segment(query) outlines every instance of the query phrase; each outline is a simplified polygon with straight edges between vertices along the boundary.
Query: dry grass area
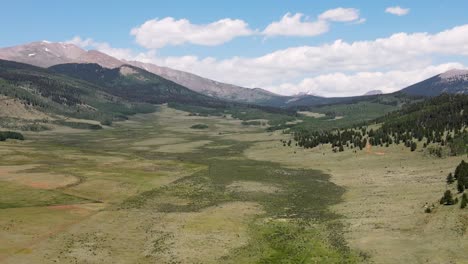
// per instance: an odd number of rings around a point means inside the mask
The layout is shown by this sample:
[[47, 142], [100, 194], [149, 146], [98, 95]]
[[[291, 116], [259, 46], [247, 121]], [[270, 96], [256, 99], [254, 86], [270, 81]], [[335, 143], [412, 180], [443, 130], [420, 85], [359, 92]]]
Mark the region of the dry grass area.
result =
[[179, 213], [170, 213], [160, 215], [160, 221], [161, 225], [154, 226], [152, 232], [163, 236], [168, 231], [171, 235], [164, 243], [167, 247], [162, 254], [155, 255], [156, 262], [163, 263], [170, 263], [171, 261], [179, 263], [218, 263], [220, 258], [229, 254], [231, 250], [247, 245], [249, 237], [248, 230], [248, 225], [254, 216], [263, 213], [261, 208], [258, 204], [252, 203], [235, 202], [207, 208], [199, 212]]
[[34, 188], [45, 189], [54, 189], [74, 184], [80, 181], [79, 179], [73, 176], [69, 175], [63, 175], [47, 173], [30, 173], [25, 171], [36, 168], [38, 166], [34, 165], [22, 165], [20, 166], [0, 166], [0, 181], [8, 181], [27, 186]]
[[[446, 189], [445, 178], [448, 173], [453, 171], [462, 158], [454, 157], [440, 159], [427, 156], [418, 151], [412, 152], [403, 147], [376, 147], [369, 151], [359, 151], [355, 153], [350, 150], [339, 153], [333, 153], [328, 145], [310, 150], [282, 147], [280, 141], [259, 142], [244, 153], [251, 159], [274, 161], [291, 167], [320, 169], [330, 174], [333, 182], [347, 189], [342, 202], [334, 207], [335, 211], [344, 216], [347, 231], [346, 237], [351, 246], [369, 254], [375, 263], [467, 263], [468, 257], [468, 212], [455, 206], [447, 207], [439, 205], [438, 201]], [[425, 203], [436, 205], [435, 211], [430, 214], [423, 213]]]
[[[0, 187], [10, 199], [0, 211], [0, 262], [11, 263], [221, 263], [224, 259], [237, 263], [267, 262], [269, 256], [277, 252], [279, 260], [290, 255], [308, 247], [318, 249], [312, 259], [323, 260], [330, 256], [330, 263], [342, 263], [341, 251], [326, 244], [327, 229], [318, 223], [304, 227], [286, 219], [281, 206], [274, 206], [281, 201], [284, 208], [293, 197], [301, 201], [293, 206], [322, 209], [308, 206], [332, 191], [332, 187], [326, 177], [289, 185], [290, 181], [310, 179], [318, 175], [303, 170], [320, 170], [330, 175], [333, 182], [346, 188], [342, 201], [331, 209], [344, 217], [330, 220], [345, 223], [345, 238], [352, 248], [367, 253], [375, 263], [465, 263], [468, 258], [468, 213], [457, 208], [438, 205], [438, 200], [445, 189], [445, 176], [461, 161], [459, 157], [437, 159], [403, 147], [369, 148], [363, 151], [333, 153], [330, 146], [308, 150], [283, 146], [280, 140], [288, 137], [280, 132], [266, 133], [260, 127], [242, 125], [241, 121], [226, 117], [199, 117], [162, 106], [159, 113], [134, 116], [129, 120], [95, 132], [71, 130], [58, 130], [27, 134], [28, 140], [21, 142], [11, 141], [3, 142], [0, 149]], [[426, 202], [437, 207], [432, 214], [423, 213]], [[209, 128], [202, 130], [189, 129], [193, 124], [206, 124]], [[300, 200], [310, 194], [309, 189], [321, 194], [308, 200]], [[136, 197], [135, 206], [124, 207], [125, 202]], [[311, 184], [297, 197], [293, 196], [306, 183]], [[284, 218], [273, 218], [276, 209]], [[326, 182], [326, 188], [315, 187]]]
[[325, 117], [326, 115], [322, 113], [313, 112], [307, 111], [298, 111], [299, 114], [309, 117], [318, 118]]
[[41, 112], [36, 110], [32, 107], [26, 105], [17, 99], [13, 99], [0, 94], [0, 117], [17, 118], [29, 120], [47, 119], [51, 118], [49, 116]]
[[[119, 211], [107, 211], [95, 212], [77, 209], [52, 209], [52, 221], [67, 220], [68, 215], [74, 214], [74, 219], [70, 218], [69, 222], [60, 221], [60, 225], [43, 236], [37, 239], [34, 250], [23, 249], [4, 261], [7, 263], [36, 263], [40, 262], [73, 263], [219, 263], [215, 260], [227, 254], [233, 249], [247, 244], [248, 240], [247, 227], [250, 220], [262, 212], [260, 207], [253, 203], [237, 203], [224, 204], [220, 206], [207, 208], [199, 212], [175, 213], [150, 213], [141, 210]], [[40, 212], [39, 217], [46, 216], [45, 212]], [[36, 231], [27, 228], [31, 233]]]

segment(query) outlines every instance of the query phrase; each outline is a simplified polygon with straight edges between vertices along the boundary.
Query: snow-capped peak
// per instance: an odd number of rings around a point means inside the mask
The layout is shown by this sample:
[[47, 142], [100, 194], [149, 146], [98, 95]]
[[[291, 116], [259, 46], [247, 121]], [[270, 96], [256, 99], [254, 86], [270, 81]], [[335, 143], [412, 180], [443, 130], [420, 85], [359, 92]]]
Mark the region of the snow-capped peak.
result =
[[439, 75], [440, 78], [443, 79], [451, 79], [459, 77], [466, 77], [464, 76], [468, 75], [468, 70], [462, 69], [452, 69], [450, 70], [445, 72]]

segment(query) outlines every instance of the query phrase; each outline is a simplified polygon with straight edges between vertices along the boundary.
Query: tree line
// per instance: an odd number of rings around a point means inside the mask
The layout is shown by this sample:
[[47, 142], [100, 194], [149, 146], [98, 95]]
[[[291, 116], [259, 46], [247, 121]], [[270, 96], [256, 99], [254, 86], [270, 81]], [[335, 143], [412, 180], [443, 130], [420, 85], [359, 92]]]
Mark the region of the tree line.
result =
[[[452, 95], [444, 94], [437, 97], [428, 99], [424, 101], [407, 105], [401, 110], [390, 113], [382, 117], [362, 125], [345, 129], [334, 129], [325, 131], [317, 130], [296, 129], [293, 133], [297, 145], [306, 148], [313, 148], [322, 144], [331, 144], [333, 149], [339, 151], [344, 151], [345, 147], [352, 149], [362, 149], [368, 144], [376, 146], [388, 146], [394, 144], [398, 145], [401, 144], [413, 151], [417, 150], [419, 141], [424, 149], [431, 144], [442, 146], [447, 146], [451, 149], [451, 154], [456, 155], [466, 152], [468, 143], [468, 134], [466, 130], [468, 119], [468, 95]], [[371, 127], [375, 124], [375, 128]]]
[[24, 140], [24, 136], [21, 133], [9, 131], [0, 131], [0, 141], [6, 141], [8, 139]]
[[[462, 209], [467, 207], [468, 203], [468, 199], [467, 195], [465, 191], [468, 187], [468, 164], [463, 159], [456, 168], [454, 173], [449, 173], [446, 179], [447, 185], [450, 186], [456, 182], [456, 187], [457, 191], [461, 196], [460, 208]], [[453, 205], [458, 203], [459, 201], [458, 197], [454, 196], [450, 190], [445, 190], [444, 194], [440, 200], [440, 204], [447, 205]]]

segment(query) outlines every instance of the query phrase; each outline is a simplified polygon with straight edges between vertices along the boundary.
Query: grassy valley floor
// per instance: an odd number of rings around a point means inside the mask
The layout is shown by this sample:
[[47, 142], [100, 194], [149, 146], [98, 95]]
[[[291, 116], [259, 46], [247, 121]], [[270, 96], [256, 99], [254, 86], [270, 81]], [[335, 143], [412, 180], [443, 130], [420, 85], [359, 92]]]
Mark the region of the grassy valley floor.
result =
[[[354, 153], [351, 149], [333, 154], [331, 146], [324, 146], [311, 149], [304, 149], [296, 147], [282, 147], [281, 141], [257, 142], [244, 153], [248, 158], [276, 162], [289, 168], [318, 169], [331, 176], [331, 181], [346, 189], [342, 202], [332, 206], [334, 212], [343, 215], [344, 231], [345, 237], [351, 248], [362, 251], [371, 257], [372, 262], [379, 263], [468, 263], [468, 211], [459, 209], [459, 204], [451, 206], [439, 205], [439, 200], [447, 188], [456, 194], [455, 185], [447, 187], [445, 182], [446, 177], [465, 157], [455, 157], [437, 158], [429, 156], [420, 150], [412, 152], [404, 146], [374, 147]], [[424, 206], [435, 204], [435, 209], [431, 214], [424, 213]]]
[[[329, 146], [306, 150], [296, 147], [283, 147], [279, 139], [288, 139], [288, 135], [277, 132], [264, 132], [264, 127], [242, 125], [241, 121], [227, 117], [199, 117], [163, 106], [157, 113], [134, 116], [129, 120], [99, 131], [71, 129], [29, 133], [25, 142], [9, 141], [0, 143], [0, 255], [0, 262], [11, 263], [279, 263], [468, 263], [467, 213], [456, 206], [446, 207], [437, 204], [445, 188], [445, 177], [460, 161], [462, 157], [434, 158], [417, 151], [412, 153], [406, 147], [372, 148], [356, 153], [350, 150], [334, 154]], [[433, 213], [426, 214], [423, 207], [427, 203], [437, 205]], [[203, 129], [190, 129], [196, 124], [204, 124]]]
[[[331, 182], [329, 175], [311, 167], [291, 168], [274, 161], [263, 161], [245, 156], [258, 144], [272, 144], [285, 136], [278, 133], [267, 133], [259, 126], [245, 126], [238, 120], [220, 117], [198, 117], [163, 106], [158, 113], [134, 116], [131, 120], [115, 124], [112, 128], [96, 131], [70, 129], [26, 134], [28, 140], [23, 142], [9, 141], [1, 143], [0, 178], [0, 262], [9, 263], [357, 263], [365, 261], [367, 256], [348, 247], [343, 235], [343, 216], [329, 208], [339, 204], [346, 189]], [[206, 124], [206, 129], [190, 129], [195, 124]]]

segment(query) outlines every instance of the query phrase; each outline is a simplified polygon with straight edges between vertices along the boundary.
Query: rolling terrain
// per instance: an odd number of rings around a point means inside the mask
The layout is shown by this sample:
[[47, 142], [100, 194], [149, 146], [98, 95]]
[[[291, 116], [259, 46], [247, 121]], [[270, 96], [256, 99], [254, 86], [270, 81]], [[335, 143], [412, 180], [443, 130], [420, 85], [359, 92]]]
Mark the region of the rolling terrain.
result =
[[[38, 66], [0, 59], [0, 239], [0, 262], [6, 263], [390, 263], [464, 263], [468, 257], [468, 210], [460, 205], [468, 183], [468, 171], [460, 165], [468, 153], [467, 118], [468, 96], [464, 92], [465, 71], [449, 71], [396, 93], [337, 98], [325, 98], [309, 95], [282, 97], [258, 89], [252, 90], [220, 83], [171, 69], [150, 69], [150, 65], [126, 63], [96, 51], [86, 51], [69, 44], [42, 42], [0, 50], [0, 57], [34, 64]], [[207, 84], [210, 88], [196, 91]]]
[[[284, 96], [272, 93], [260, 88], [247, 88], [215, 81], [194, 74], [152, 64], [135, 61], [120, 60], [101, 52], [94, 50], [85, 50], [73, 44], [67, 43], [54, 43], [46, 41], [40, 41], [12, 47], [0, 48], [0, 59], [20, 62], [46, 68], [62, 64], [97, 64], [104, 68], [113, 69], [126, 65], [136, 67], [178, 84], [198, 93], [211, 97], [223, 100], [243, 103], [285, 108], [303, 106], [313, 106], [373, 100], [382, 96], [382, 91], [371, 91], [362, 96], [329, 98], [307, 94], [292, 96]], [[454, 69], [405, 88], [400, 92], [412, 96], [436, 96], [442, 93], [466, 93], [468, 76], [466, 70], [458, 70]]]
[[98, 51], [94, 50], [86, 51], [73, 44], [65, 43], [53, 43], [45, 41], [41, 41], [13, 47], [0, 48], [0, 59], [21, 62], [45, 68], [61, 64], [76, 63], [94, 63], [106, 68], [112, 69], [125, 65], [131, 65], [160, 76], [192, 90], [209, 96], [225, 100], [235, 101], [245, 103], [258, 103], [264, 105], [280, 105], [290, 98], [274, 94], [260, 88], [252, 89], [237, 86], [214, 81], [193, 74], [155, 65], [154, 64], [131, 61], [120, 60]]

